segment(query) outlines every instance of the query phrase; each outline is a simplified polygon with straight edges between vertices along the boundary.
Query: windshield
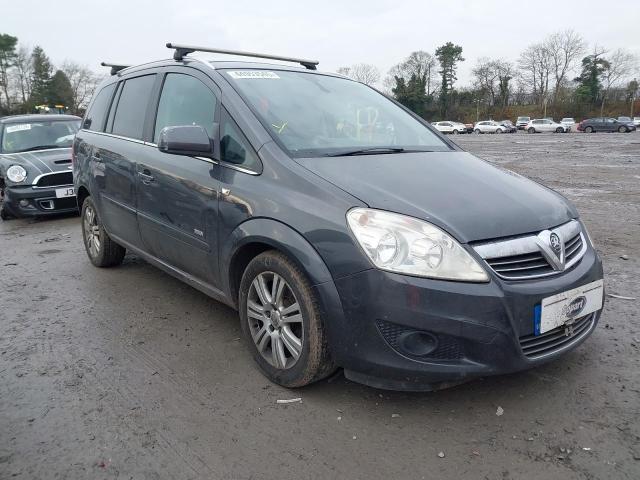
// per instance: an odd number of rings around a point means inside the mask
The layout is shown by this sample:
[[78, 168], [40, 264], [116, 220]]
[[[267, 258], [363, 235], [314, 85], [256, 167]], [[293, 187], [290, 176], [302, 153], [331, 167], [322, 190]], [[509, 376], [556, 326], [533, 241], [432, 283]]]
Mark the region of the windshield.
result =
[[248, 70], [226, 70], [225, 75], [251, 106], [262, 122], [290, 153], [293, 157], [333, 155], [355, 150], [374, 149], [368, 153], [380, 153], [385, 147], [397, 151], [447, 151], [451, 149], [422, 123], [381, 94], [369, 87], [354, 81], [325, 75], [286, 71]]
[[80, 126], [80, 120], [68, 120], [64, 121], [56, 120], [51, 120], [47, 121], [34, 121], [30, 122], [5, 124], [1, 133], [2, 134], [1, 153], [14, 153], [46, 149], [71, 147], [74, 137]]

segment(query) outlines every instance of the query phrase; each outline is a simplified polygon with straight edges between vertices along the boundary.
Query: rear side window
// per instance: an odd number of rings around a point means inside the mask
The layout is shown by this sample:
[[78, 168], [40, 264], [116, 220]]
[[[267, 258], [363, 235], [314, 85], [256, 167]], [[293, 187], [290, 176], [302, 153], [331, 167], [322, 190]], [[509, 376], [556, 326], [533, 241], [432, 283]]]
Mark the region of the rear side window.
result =
[[160, 132], [164, 127], [194, 125], [202, 126], [207, 132], [210, 138], [213, 137], [216, 103], [216, 98], [214, 94], [203, 82], [189, 75], [171, 73], [166, 76], [159, 102], [154, 134], [154, 142], [157, 142]]
[[104, 128], [105, 121], [116, 85], [115, 83], [106, 86], [97, 94], [87, 114], [83, 123], [83, 128], [94, 131], [102, 131]]
[[239, 128], [227, 112], [223, 108], [222, 115], [222, 122], [220, 128], [221, 141], [220, 139], [221, 157], [222, 161], [237, 165], [256, 172], [261, 172], [261, 163], [257, 155], [252, 148], [248, 141], [241, 132]]
[[155, 75], [147, 75], [145, 76], [133, 78], [125, 81], [117, 106], [114, 118], [112, 133], [135, 139], [143, 139], [144, 122], [148, 103], [155, 80]]

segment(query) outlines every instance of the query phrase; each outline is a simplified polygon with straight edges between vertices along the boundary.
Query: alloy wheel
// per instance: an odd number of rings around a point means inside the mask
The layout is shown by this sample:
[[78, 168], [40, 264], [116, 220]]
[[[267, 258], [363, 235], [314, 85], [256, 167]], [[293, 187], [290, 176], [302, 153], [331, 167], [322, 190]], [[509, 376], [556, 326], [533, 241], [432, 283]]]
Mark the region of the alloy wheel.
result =
[[84, 220], [83, 223], [86, 242], [90, 255], [94, 258], [98, 256], [100, 250], [101, 242], [100, 229], [96, 213], [92, 206], [87, 206], [85, 210]]
[[278, 369], [288, 369], [294, 366], [300, 358], [304, 340], [303, 317], [300, 305], [288, 283], [277, 273], [267, 271], [257, 275], [252, 282], [247, 297], [247, 319], [250, 333], [259, 353], [270, 365]]

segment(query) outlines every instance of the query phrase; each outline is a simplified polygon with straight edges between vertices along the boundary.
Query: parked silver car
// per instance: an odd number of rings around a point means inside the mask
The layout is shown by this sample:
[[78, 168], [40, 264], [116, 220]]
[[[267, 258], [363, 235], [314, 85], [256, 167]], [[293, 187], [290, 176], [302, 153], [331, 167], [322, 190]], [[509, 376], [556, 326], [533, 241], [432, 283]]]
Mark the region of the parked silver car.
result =
[[477, 122], [474, 127], [474, 131], [476, 134], [485, 133], [497, 133], [499, 134], [508, 132], [508, 128], [495, 121], [490, 120], [486, 121]]
[[576, 125], [575, 119], [572, 117], [565, 117], [560, 122], [563, 126], [568, 127], [568, 131], [571, 131]]
[[534, 119], [529, 122], [525, 128], [528, 133], [537, 133], [546, 132], [565, 133], [570, 131], [570, 127], [566, 126], [551, 119]]
[[442, 121], [440, 122], [436, 122], [432, 123], [432, 126], [442, 133], [451, 134], [462, 134], [467, 132], [467, 128], [466, 128], [465, 124], [459, 122], [447, 121]]

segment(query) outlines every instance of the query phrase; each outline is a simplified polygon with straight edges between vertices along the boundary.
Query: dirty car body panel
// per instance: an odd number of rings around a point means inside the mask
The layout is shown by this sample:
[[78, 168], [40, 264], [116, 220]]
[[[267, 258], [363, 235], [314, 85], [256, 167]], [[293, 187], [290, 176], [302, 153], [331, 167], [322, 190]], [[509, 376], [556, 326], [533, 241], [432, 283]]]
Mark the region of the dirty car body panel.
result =
[[[437, 141], [437, 148], [341, 155], [339, 151], [311, 152], [289, 148], [296, 139], [279, 135], [288, 128], [268, 101], [255, 101], [257, 93], [241, 86], [247, 77], [233, 72], [247, 70], [264, 83], [294, 74], [344, 78], [278, 65], [225, 62], [210, 63], [187, 59], [162, 61], [128, 69], [107, 80], [100, 89], [110, 88], [116, 100], [122, 83], [141, 75], [157, 75], [144, 108], [143, 129], [138, 139], [114, 133], [107, 114], [99, 127], [85, 125], [76, 136], [76, 186], [80, 200], [91, 194], [112, 238], [152, 263], [226, 304], [238, 308], [238, 268], [266, 249], [278, 250], [293, 260], [307, 276], [318, 299], [333, 361], [353, 380], [381, 388], [427, 390], [477, 377], [526, 369], [558, 357], [585, 341], [597, 324], [601, 309], [540, 334], [539, 309], [546, 298], [602, 280], [602, 265], [575, 208], [560, 194], [518, 175], [493, 166], [464, 152], [408, 111]], [[408, 274], [377, 267], [367, 255], [346, 218], [355, 209], [396, 214], [438, 227], [486, 273], [483, 281], [463, 281]], [[216, 97], [216, 115], [211, 138], [214, 153], [209, 159], [160, 153], [154, 134], [160, 91], [170, 72], [196, 76]], [[249, 167], [224, 160], [221, 151], [226, 124], [240, 131], [244, 152], [255, 160]], [[562, 241], [562, 268], [547, 259], [549, 244], [538, 248], [535, 240], [570, 232]], [[370, 120], [364, 127], [353, 127], [364, 135], [394, 132], [372, 112], [363, 110], [358, 118]], [[97, 165], [93, 154], [102, 148], [110, 152]], [[510, 262], [529, 274], [517, 275], [503, 265]], [[120, 199], [107, 192], [115, 187], [129, 193]], [[502, 257], [515, 245], [520, 249], [506, 260]], [[122, 175], [110, 174], [120, 167]]]

